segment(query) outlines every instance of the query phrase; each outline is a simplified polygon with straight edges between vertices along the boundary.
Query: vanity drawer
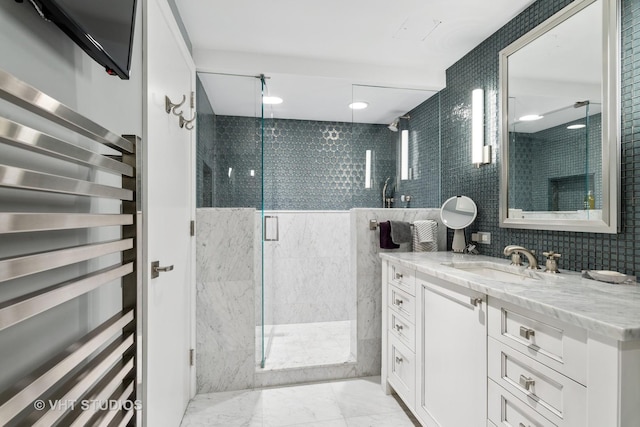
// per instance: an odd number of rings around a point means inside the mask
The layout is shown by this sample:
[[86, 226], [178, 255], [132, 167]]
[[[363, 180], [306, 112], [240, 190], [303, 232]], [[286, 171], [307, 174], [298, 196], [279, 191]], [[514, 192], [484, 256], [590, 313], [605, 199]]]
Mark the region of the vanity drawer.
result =
[[490, 425], [504, 427], [557, 427], [557, 425], [548, 420], [508, 392], [491, 380], [488, 380], [488, 416]]
[[392, 284], [403, 290], [411, 295], [415, 296], [415, 273], [412, 269], [394, 264], [389, 263], [388, 272], [388, 283]]
[[388, 344], [389, 348], [388, 353], [388, 382], [409, 408], [413, 408], [415, 403], [415, 353], [409, 349], [392, 335], [390, 334]]
[[526, 405], [557, 425], [576, 426], [586, 426], [586, 412], [587, 398], [586, 387], [576, 382], [511, 348], [489, 337], [488, 344], [488, 373], [489, 379], [494, 381]]
[[388, 318], [389, 322], [388, 328], [391, 334], [404, 344], [411, 350], [415, 352], [415, 325], [403, 316], [398, 314], [393, 310], [389, 310]]
[[415, 297], [401, 290], [394, 286], [388, 286], [388, 303], [391, 308], [398, 311], [402, 315], [403, 315], [411, 322], [415, 324]]
[[489, 306], [488, 335], [509, 346], [577, 381], [582, 384], [586, 385], [587, 359], [587, 334], [586, 330], [496, 299], [490, 299]]

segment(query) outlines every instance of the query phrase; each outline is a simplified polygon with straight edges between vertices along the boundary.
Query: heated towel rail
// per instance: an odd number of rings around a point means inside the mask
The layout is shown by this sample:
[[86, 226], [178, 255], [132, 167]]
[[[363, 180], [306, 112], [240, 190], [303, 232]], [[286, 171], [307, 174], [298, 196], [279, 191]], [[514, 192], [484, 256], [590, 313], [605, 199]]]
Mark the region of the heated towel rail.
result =
[[[0, 119], [0, 192], [0, 298], [0, 346], [29, 346], [24, 352], [38, 350], [33, 341], [40, 340], [41, 347], [52, 347], [55, 337], [44, 337], [34, 332], [33, 337], [21, 335], [13, 345], [8, 330], [32, 322], [51, 322], [57, 318], [51, 314], [78, 310], [78, 324], [87, 323], [58, 347], [63, 350], [40, 355], [37, 365], [17, 367], [16, 378], [0, 392], [0, 425], [64, 426], [85, 425], [117, 426], [134, 425], [139, 418], [140, 395], [141, 271], [137, 265], [141, 257], [140, 162], [138, 137], [119, 136], [0, 69], [0, 96], [6, 109], [17, 113], [2, 113]], [[106, 286], [117, 295], [113, 312], [99, 315], [91, 311], [104, 311], [103, 301], [96, 302]]]

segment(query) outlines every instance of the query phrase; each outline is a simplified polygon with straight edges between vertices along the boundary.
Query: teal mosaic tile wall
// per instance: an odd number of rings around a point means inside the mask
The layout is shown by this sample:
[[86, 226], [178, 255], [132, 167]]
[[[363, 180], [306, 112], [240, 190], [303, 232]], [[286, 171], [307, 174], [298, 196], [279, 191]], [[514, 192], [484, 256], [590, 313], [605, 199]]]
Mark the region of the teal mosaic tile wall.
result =
[[[335, 122], [271, 119], [265, 121], [264, 159], [261, 158], [261, 122], [257, 118], [213, 115], [202, 119], [200, 126], [215, 126], [214, 136], [210, 136], [210, 129], [198, 135], [208, 140], [200, 143], [208, 148], [198, 148], [206, 163], [211, 160], [213, 183], [212, 205], [216, 207], [262, 207], [261, 173], [264, 163], [264, 208], [271, 210], [345, 210], [355, 207], [382, 207], [381, 192], [386, 177], [395, 175], [396, 146], [393, 139], [395, 135], [383, 125], [359, 124]], [[365, 150], [372, 150], [372, 188], [365, 188]], [[198, 187], [199, 199], [205, 200], [200, 194], [204, 185]], [[216, 141], [213, 145], [206, 141]]]
[[213, 150], [216, 144], [216, 117], [199, 78], [196, 78], [196, 85], [197, 112], [196, 125], [196, 207], [209, 207], [213, 206], [213, 178], [212, 174], [214, 162]]
[[396, 207], [405, 207], [406, 203], [401, 203], [400, 196], [404, 194], [412, 196], [408, 207], [419, 208], [440, 207], [440, 180], [441, 170], [440, 147], [440, 110], [439, 106], [440, 96], [436, 94], [409, 112], [410, 119], [400, 121], [401, 130], [409, 130], [409, 165], [412, 172], [410, 180], [400, 181], [394, 196]]
[[[482, 254], [501, 257], [504, 246], [516, 243], [535, 250], [539, 254], [547, 249], [562, 253], [560, 268], [577, 271], [584, 269], [608, 269], [636, 275], [640, 274], [640, 260], [637, 243], [640, 239], [640, 135], [636, 129], [640, 115], [640, 68], [637, 64], [640, 52], [640, 2], [633, 0], [622, 0], [622, 95], [621, 102], [622, 114], [621, 137], [622, 232], [618, 234], [604, 234], [533, 230], [505, 229], [499, 227], [499, 179], [501, 156], [498, 140], [499, 136], [498, 121], [500, 112], [498, 108], [499, 87], [498, 56], [499, 51], [568, 4], [568, 0], [559, 1], [539, 0], [447, 70], [447, 87], [441, 93], [442, 127], [442, 201], [454, 195], [464, 194], [477, 201], [478, 217], [470, 229], [492, 232], [492, 245], [480, 246]], [[472, 90], [479, 87], [483, 88], [488, 97], [486, 101], [485, 135], [493, 150], [493, 163], [477, 169], [471, 164], [469, 144], [470, 138], [470, 121], [469, 114]]]

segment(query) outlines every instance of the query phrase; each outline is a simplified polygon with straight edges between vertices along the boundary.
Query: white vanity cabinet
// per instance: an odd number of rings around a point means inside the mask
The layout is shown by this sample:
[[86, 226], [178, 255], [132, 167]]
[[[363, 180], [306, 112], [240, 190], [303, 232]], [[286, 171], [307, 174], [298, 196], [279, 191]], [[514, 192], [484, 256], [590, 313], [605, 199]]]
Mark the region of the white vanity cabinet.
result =
[[383, 334], [384, 360], [382, 369], [389, 384], [409, 407], [413, 407], [415, 399], [416, 369], [415, 360], [416, 319], [415, 278], [415, 271], [394, 264], [383, 268], [384, 284], [383, 289]]
[[587, 334], [586, 330], [496, 299], [491, 299], [489, 303], [488, 356], [488, 372], [490, 388], [488, 404], [489, 420], [499, 426], [534, 426], [539, 425], [562, 426], [586, 426], [587, 410]]
[[437, 427], [456, 426], [486, 426], [486, 397], [487, 387], [486, 354], [487, 320], [486, 297], [482, 294], [412, 270], [393, 263], [383, 262], [383, 345], [382, 368], [383, 386], [387, 394], [394, 390], [424, 425]]
[[416, 291], [419, 297], [417, 351], [416, 357], [417, 369], [416, 401], [415, 410], [418, 416], [425, 425], [430, 427], [451, 426], [486, 427], [487, 359], [487, 311], [485, 295], [447, 282], [437, 278], [417, 273], [416, 278]]
[[455, 255], [437, 253], [426, 255], [383, 255], [382, 308], [382, 386], [386, 393], [396, 392], [423, 425], [430, 427], [466, 427], [481, 426], [506, 427], [640, 427], [640, 305], [640, 289], [616, 287], [611, 290], [567, 277], [560, 286], [528, 288], [484, 279], [470, 279], [446, 266]]

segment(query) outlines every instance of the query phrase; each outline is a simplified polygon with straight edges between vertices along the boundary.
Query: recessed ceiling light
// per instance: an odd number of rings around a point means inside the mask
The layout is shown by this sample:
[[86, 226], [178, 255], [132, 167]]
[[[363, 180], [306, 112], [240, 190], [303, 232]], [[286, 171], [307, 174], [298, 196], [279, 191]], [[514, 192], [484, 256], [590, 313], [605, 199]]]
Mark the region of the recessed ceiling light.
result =
[[530, 115], [527, 115], [523, 116], [518, 119], [520, 121], [534, 121], [542, 119], [545, 116], [534, 114]]
[[573, 124], [575, 125], [571, 125], [567, 126], [567, 129], [579, 129], [584, 128], [587, 126], [584, 124]]
[[283, 99], [279, 97], [275, 96], [263, 96], [262, 100], [263, 104], [274, 105], [281, 104], [283, 101]]
[[350, 104], [349, 103], [349, 108], [356, 110], [364, 109], [368, 107], [368, 103], [366, 102], [361, 101], [357, 101]]

